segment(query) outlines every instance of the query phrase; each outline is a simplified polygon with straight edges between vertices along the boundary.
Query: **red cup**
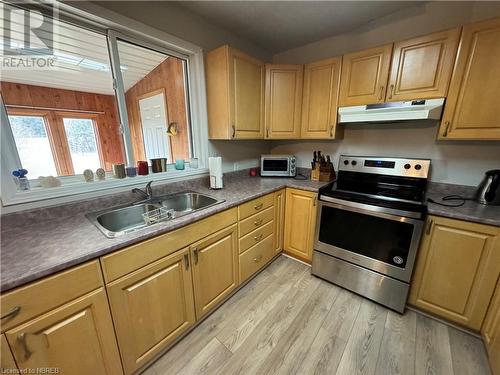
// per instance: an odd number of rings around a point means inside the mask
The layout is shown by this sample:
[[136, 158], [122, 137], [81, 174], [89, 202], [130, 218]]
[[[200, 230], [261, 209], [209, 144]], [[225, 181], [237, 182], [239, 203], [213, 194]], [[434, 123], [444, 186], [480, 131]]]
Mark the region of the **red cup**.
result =
[[137, 164], [138, 171], [138, 175], [148, 175], [149, 173], [149, 169], [148, 162], [146, 161], [138, 161]]

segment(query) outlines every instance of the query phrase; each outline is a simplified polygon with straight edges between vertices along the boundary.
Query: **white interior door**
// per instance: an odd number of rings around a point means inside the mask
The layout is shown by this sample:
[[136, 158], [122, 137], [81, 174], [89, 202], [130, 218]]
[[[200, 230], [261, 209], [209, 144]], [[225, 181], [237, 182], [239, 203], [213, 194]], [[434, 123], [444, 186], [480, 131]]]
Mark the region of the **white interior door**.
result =
[[145, 98], [139, 100], [139, 104], [143, 135], [145, 152], [147, 159], [163, 157], [167, 157], [171, 163], [170, 144], [167, 133], [168, 123], [167, 114], [165, 108], [165, 99], [164, 94], [162, 91], [161, 93]]

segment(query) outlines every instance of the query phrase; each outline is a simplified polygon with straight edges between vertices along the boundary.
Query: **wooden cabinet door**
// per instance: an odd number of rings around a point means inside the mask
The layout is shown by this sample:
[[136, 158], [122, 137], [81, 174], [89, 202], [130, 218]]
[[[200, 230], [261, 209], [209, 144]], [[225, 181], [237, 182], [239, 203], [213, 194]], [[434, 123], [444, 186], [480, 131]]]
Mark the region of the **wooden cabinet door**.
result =
[[119, 355], [105, 292], [102, 288], [31, 320], [6, 332], [6, 336], [17, 364], [21, 370], [30, 371], [29, 369], [44, 368], [58, 368], [61, 375], [92, 374], [106, 374], [113, 375], [122, 373]]
[[4, 334], [2, 334], [0, 344], [0, 374], [15, 374], [19, 371], [13, 356], [6, 338]]
[[479, 331], [483, 322], [500, 270], [500, 246], [499, 229], [495, 227], [433, 216], [428, 219], [426, 231], [419, 252], [410, 294], [409, 302], [417, 307], [474, 330]]
[[494, 374], [500, 374], [500, 278], [497, 284], [496, 291], [489, 307], [488, 312], [481, 330], [484, 342], [488, 353], [490, 364]]
[[231, 137], [237, 139], [256, 139], [264, 137], [264, 100], [265, 70], [264, 63], [245, 54], [234, 49], [231, 49], [229, 78], [231, 90]]
[[339, 100], [340, 106], [351, 106], [381, 103], [385, 101], [386, 88], [389, 72], [390, 61], [393, 44], [386, 45], [362, 51], [344, 55], [342, 63], [341, 83]]
[[284, 225], [285, 207], [285, 191], [284, 189], [274, 193], [275, 198], [274, 207], [274, 223], [275, 227], [274, 232], [274, 253], [277, 254], [283, 250]]
[[303, 65], [268, 65], [266, 67], [265, 108], [265, 120], [266, 138], [271, 139], [291, 139], [300, 137], [301, 108], [302, 104]]
[[312, 254], [314, 239], [314, 234], [316, 222], [317, 200], [317, 193], [295, 189], [287, 188], [286, 193], [285, 219], [284, 228], [284, 252], [310, 263], [312, 260]]
[[452, 77], [438, 137], [442, 139], [469, 139], [500, 140], [500, 113], [499, 109], [500, 83], [500, 17], [492, 20], [466, 25], [463, 29], [456, 65]]
[[194, 291], [196, 306], [196, 314], [198, 319], [214, 308], [230, 294], [238, 285], [238, 250], [237, 225], [235, 224], [191, 246], [191, 253], [193, 261], [193, 271]]
[[432, 34], [396, 43], [394, 46], [388, 92], [386, 97], [387, 101], [397, 101], [446, 97], [457, 50], [461, 28], [456, 28], [446, 31]]
[[340, 80], [341, 64], [342, 58], [336, 57], [304, 65], [304, 89], [302, 107], [302, 119], [301, 138], [324, 139], [338, 138], [341, 134], [337, 128], [337, 109]]
[[194, 301], [188, 247], [153, 263], [121, 278], [107, 285], [109, 299], [119, 345], [126, 374], [130, 374], [141, 367], [195, 323]]

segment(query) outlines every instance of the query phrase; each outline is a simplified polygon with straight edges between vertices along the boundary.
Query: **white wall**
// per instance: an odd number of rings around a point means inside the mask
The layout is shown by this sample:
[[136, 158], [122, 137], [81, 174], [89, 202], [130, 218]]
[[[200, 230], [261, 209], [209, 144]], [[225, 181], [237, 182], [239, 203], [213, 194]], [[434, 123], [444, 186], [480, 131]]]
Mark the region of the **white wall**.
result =
[[241, 140], [239, 141], [210, 141], [211, 149], [209, 152], [209, 156], [222, 156], [223, 160], [223, 171], [226, 172], [245, 169], [260, 166], [260, 154], [269, 154], [273, 143], [271, 141], [257, 140], [252, 141], [246, 140]]
[[[477, 185], [486, 169], [500, 168], [500, 142], [440, 141], [436, 141], [437, 125], [410, 123], [389, 125], [347, 125], [343, 141], [305, 142], [285, 142], [273, 143], [271, 153], [294, 153], [299, 157], [299, 166], [310, 167], [313, 149], [334, 155], [337, 162], [340, 154], [374, 155], [379, 156], [402, 156], [432, 159], [432, 181], [470, 185]], [[338, 55], [457, 26], [482, 19], [500, 16], [500, 2], [433, 2], [416, 6], [379, 19], [351, 32], [319, 41], [275, 55], [273, 61], [277, 63], [304, 63]]]
[[313, 150], [320, 150], [325, 154], [329, 154], [333, 156], [335, 166], [338, 166], [338, 158], [340, 154], [370, 156], [393, 156], [419, 158], [431, 158], [431, 181], [475, 186], [478, 184], [486, 170], [500, 168], [500, 142], [480, 142], [436, 141], [437, 123], [415, 122], [407, 122], [402, 124], [378, 125], [359, 124], [346, 125], [344, 139], [336, 141], [286, 142], [282, 141], [273, 144], [272, 153], [288, 153], [295, 154], [298, 158], [298, 166], [310, 168]]

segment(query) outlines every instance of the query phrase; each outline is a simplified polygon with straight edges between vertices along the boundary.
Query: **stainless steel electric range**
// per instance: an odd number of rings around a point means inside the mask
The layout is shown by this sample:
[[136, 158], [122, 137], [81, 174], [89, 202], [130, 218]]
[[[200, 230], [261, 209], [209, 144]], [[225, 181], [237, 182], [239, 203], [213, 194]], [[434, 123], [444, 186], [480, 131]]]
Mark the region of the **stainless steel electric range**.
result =
[[426, 208], [424, 199], [431, 160], [377, 157], [350, 156], [342, 155], [339, 160], [338, 176], [337, 181], [320, 190], [318, 216], [312, 264], [312, 273], [317, 276], [364, 296], [401, 313], [404, 311], [414, 264], [425, 220]]

